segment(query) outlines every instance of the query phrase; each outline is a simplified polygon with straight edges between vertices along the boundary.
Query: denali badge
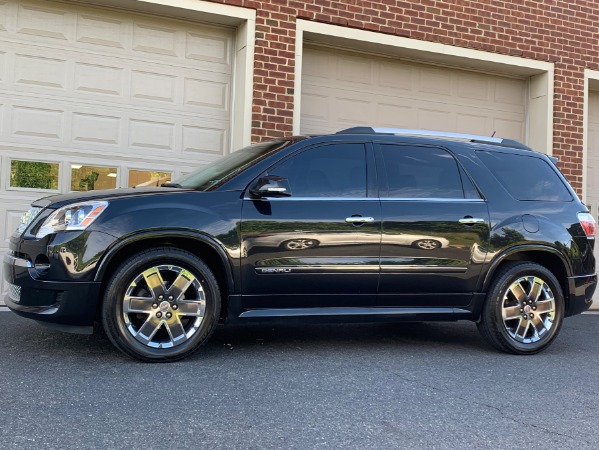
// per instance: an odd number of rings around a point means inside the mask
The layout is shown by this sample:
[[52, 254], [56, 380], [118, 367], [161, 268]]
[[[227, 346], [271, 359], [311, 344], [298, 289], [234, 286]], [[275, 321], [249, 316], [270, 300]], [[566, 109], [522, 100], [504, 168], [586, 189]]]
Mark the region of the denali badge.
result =
[[290, 268], [281, 268], [277, 267], [275, 268], [256, 268], [256, 272], [260, 274], [273, 273], [289, 273], [293, 270]]

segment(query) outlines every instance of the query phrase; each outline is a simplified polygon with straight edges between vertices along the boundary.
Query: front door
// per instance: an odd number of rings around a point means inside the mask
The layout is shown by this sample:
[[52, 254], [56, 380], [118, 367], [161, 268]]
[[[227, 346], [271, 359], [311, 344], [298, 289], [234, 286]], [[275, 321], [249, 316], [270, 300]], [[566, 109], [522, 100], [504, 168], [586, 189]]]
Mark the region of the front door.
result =
[[381, 198], [383, 218], [381, 252], [381, 272], [378, 306], [433, 307], [454, 307], [467, 306], [476, 288], [485, 256], [489, 233], [489, 216], [486, 202], [482, 199], [466, 174], [449, 152], [441, 148], [382, 144], [377, 147], [377, 163], [381, 173]]
[[[241, 267], [242, 275], [243, 305], [245, 309], [264, 308], [350, 307], [361, 306], [375, 306], [378, 280], [381, 222], [381, 206], [375, 192], [369, 192], [368, 185], [374, 175], [374, 159], [371, 152], [363, 143], [336, 143], [309, 148], [293, 155], [268, 171], [268, 175], [288, 179], [291, 192], [289, 197], [252, 198], [247, 193], [243, 203], [241, 231], [242, 248]], [[371, 176], [367, 160], [371, 160]]]

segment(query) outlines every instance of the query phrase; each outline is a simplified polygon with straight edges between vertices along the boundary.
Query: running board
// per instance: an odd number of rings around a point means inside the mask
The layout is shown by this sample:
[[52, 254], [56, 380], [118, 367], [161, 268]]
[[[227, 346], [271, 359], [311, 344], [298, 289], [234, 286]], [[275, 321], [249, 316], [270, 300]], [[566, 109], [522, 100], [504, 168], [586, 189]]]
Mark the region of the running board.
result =
[[301, 308], [279, 309], [263, 309], [249, 310], [241, 313], [238, 318], [255, 318], [302, 317], [352, 316], [413, 316], [444, 315], [451, 316], [457, 314], [464, 314], [468, 315], [473, 314], [469, 310], [457, 308], [397, 308], [383, 307], [361, 308], [333, 307], [327, 308]]

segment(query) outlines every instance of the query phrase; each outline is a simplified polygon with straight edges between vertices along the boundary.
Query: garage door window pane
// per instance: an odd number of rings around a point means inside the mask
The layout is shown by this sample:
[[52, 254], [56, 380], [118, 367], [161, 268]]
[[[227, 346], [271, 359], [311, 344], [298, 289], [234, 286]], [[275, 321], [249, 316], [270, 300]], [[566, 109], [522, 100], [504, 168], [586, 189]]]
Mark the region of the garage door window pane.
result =
[[117, 182], [117, 168], [90, 166], [73, 164], [71, 167], [71, 191], [88, 191], [102, 189], [109, 189], [116, 188]]
[[11, 160], [10, 182], [10, 186], [16, 188], [28, 188], [46, 190], [58, 190], [59, 164], [35, 161]]
[[164, 183], [167, 183], [171, 181], [171, 172], [146, 171], [136, 170], [129, 170], [129, 177], [128, 186], [131, 187], [154, 186], [159, 186]]
[[388, 183], [388, 197], [397, 198], [465, 198], [459, 168], [454, 158], [446, 151], [438, 148], [389, 145], [381, 145], [382, 149]]

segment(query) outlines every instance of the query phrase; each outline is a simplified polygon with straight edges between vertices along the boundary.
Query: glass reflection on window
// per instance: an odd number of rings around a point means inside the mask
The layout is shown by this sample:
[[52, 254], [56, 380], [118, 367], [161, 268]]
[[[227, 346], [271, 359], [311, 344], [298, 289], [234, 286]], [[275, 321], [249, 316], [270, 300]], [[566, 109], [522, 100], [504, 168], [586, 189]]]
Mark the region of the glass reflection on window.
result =
[[71, 166], [71, 191], [89, 191], [103, 189], [109, 189], [116, 188], [117, 182], [117, 168], [111, 167], [89, 166], [85, 165], [73, 164]]
[[52, 163], [36, 161], [12, 160], [10, 170], [10, 187], [49, 190], [58, 190], [59, 186], [59, 163]]
[[135, 170], [129, 170], [129, 176], [128, 187], [158, 186], [164, 183], [171, 182], [172, 174], [169, 172], [149, 171]]

